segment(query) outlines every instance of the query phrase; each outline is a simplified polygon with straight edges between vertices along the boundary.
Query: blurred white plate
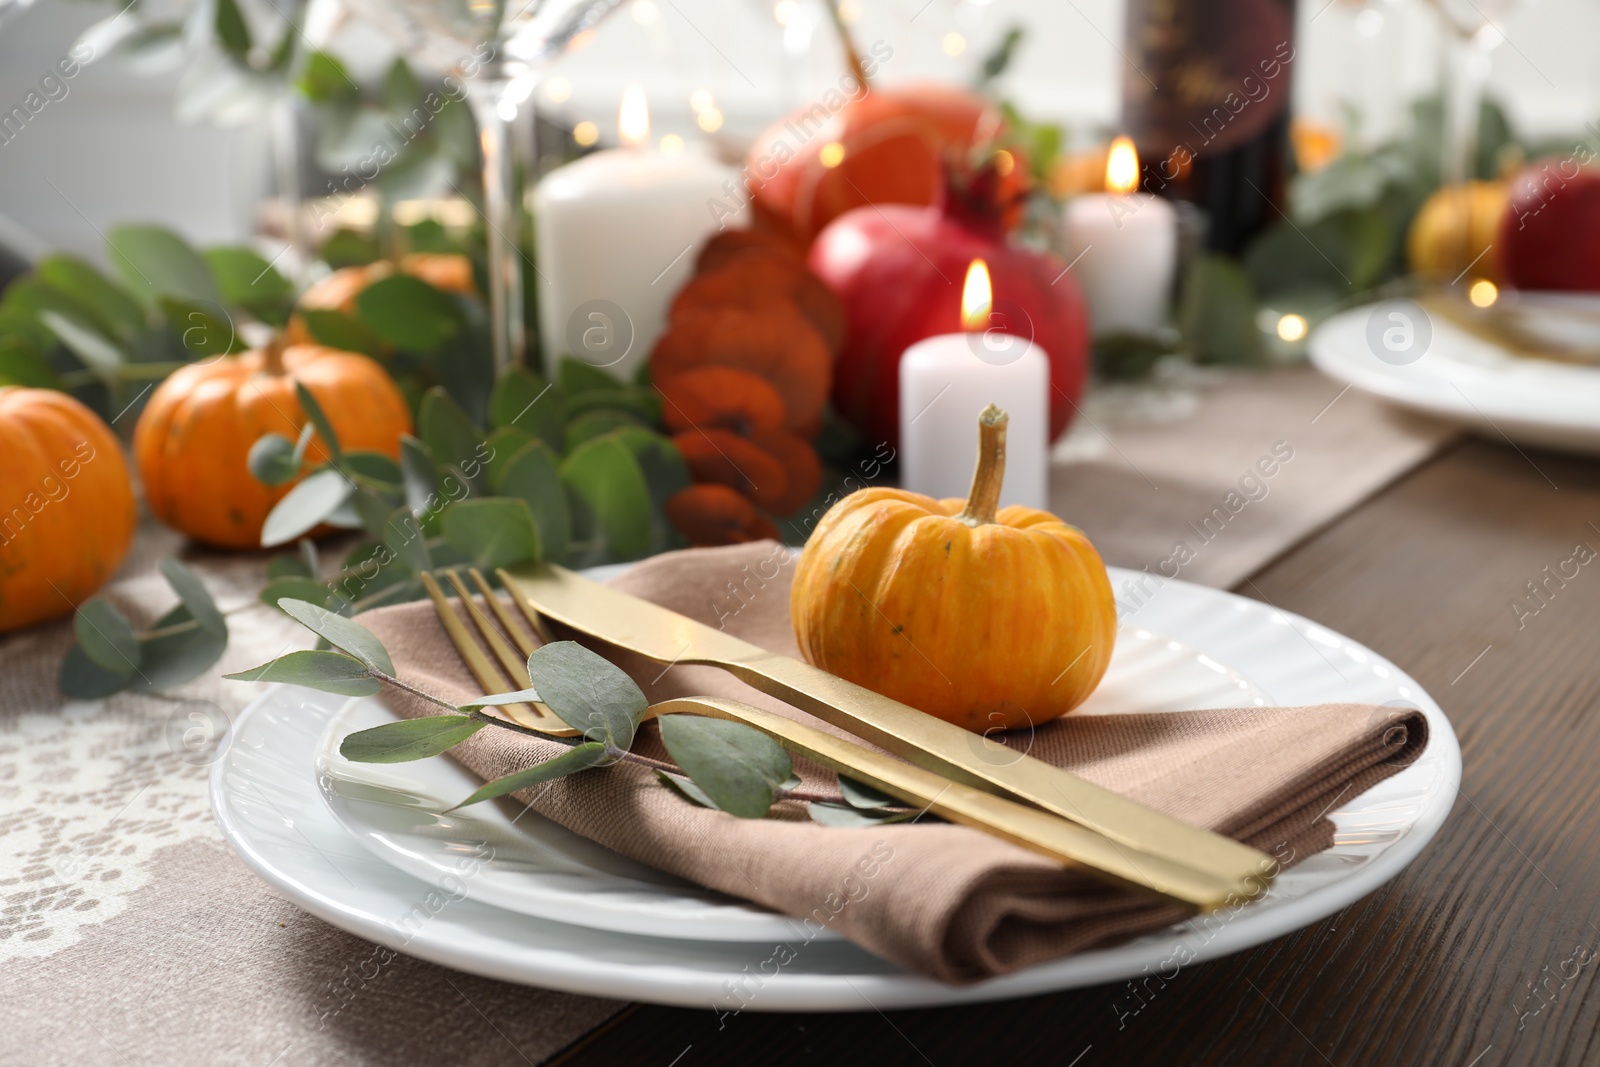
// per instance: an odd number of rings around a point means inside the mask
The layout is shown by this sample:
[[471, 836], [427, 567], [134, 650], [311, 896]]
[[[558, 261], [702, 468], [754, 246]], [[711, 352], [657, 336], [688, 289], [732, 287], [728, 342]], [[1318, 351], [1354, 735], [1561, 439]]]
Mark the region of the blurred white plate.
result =
[[[777, 921], [784, 931], [762, 941], [713, 940], [685, 925], [662, 937], [584, 927], [595, 922], [584, 897], [568, 897], [556, 919], [524, 914], [472, 898], [472, 887], [490, 867], [460, 853], [457, 880], [438, 888], [396, 869], [335, 818], [319, 791], [315, 757], [329, 724], [347, 702], [339, 697], [274, 686], [239, 717], [231, 749], [212, 768], [213, 809], [229, 843], [263, 878], [305, 909], [337, 926], [434, 962], [487, 976], [581, 993], [687, 1006], [740, 1005], [753, 1010], [832, 1011], [922, 1006], [1009, 998], [1116, 980], [1159, 968], [1182, 943], [1195, 959], [1213, 958], [1261, 943], [1334, 913], [1393, 877], [1411, 861], [1442, 824], [1453, 803], [1460, 774], [1460, 751], [1448, 721], [1433, 700], [1399, 668], [1358, 644], [1305, 619], [1220, 591], [1173, 580], [1161, 588], [1129, 621], [1150, 637], [1134, 639], [1127, 656], [1159, 655], [1155, 634], [1195, 650], [1215, 692], [1236, 691], [1243, 697], [1226, 703], [1298, 705], [1332, 702], [1401, 703], [1423, 709], [1433, 737], [1422, 757], [1394, 777], [1329, 813], [1337, 827], [1336, 846], [1285, 872], [1262, 900], [1243, 907], [1219, 927], [1185, 923], [1116, 947], [1076, 955], [973, 986], [954, 988], [900, 970], [846, 941], [798, 938], [782, 920], [755, 911], [750, 921]], [[788, 944], [795, 956], [773, 974], [761, 969], [779, 942]], [[750, 1000], [730, 992], [741, 979], [748, 998], [752, 974], [763, 976]], [[648, 896], [656, 883], [640, 879], [632, 891]], [[706, 895], [702, 907], [740, 907]], [[1136, 575], [1112, 568], [1113, 585]]]
[[[1309, 340], [1310, 359], [1325, 374], [1403, 406], [1459, 423], [1491, 439], [1589, 454], [1600, 454], [1600, 367], [1521, 357], [1454, 324], [1439, 314], [1426, 316], [1431, 338], [1424, 354], [1410, 362], [1389, 362], [1406, 359], [1403, 350], [1380, 359], [1372, 325], [1375, 313], [1381, 319], [1377, 336], [1392, 325], [1405, 329], [1407, 324], [1387, 318], [1388, 304], [1376, 304], [1341, 312], [1318, 327]], [[1548, 312], [1548, 334], [1570, 340], [1596, 332], [1589, 316], [1598, 313], [1600, 300], [1583, 294], [1529, 294], [1524, 300], [1527, 316]]]

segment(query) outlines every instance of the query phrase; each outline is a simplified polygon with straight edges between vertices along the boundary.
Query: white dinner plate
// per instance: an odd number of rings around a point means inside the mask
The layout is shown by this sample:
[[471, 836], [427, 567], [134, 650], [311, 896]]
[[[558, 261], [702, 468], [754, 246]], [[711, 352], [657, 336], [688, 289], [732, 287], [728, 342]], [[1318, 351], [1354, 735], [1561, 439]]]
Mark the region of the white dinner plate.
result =
[[[1600, 367], [1518, 356], [1455, 325], [1440, 315], [1426, 316], [1431, 338], [1423, 355], [1408, 363], [1403, 352], [1389, 355], [1397, 363], [1378, 357], [1372, 329], [1374, 311], [1383, 315], [1386, 304], [1361, 306], [1334, 316], [1317, 328], [1308, 342], [1311, 361], [1325, 374], [1403, 406], [1461, 424], [1489, 438], [1588, 454], [1600, 454]], [[1582, 304], [1588, 314], [1600, 314], [1600, 299], [1567, 295], [1571, 304]], [[1555, 294], [1543, 294], [1553, 316], [1561, 310]], [[1385, 318], [1383, 322], [1406, 330], [1407, 324]]]
[[[581, 993], [687, 1006], [802, 1011], [884, 1009], [1003, 999], [1117, 980], [1168, 965], [1181, 944], [1193, 960], [1213, 958], [1261, 943], [1334, 913], [1393, 877], [1411, 861], [1442, 824], [1454, 801], [1460, 774], [1460, 750], [1446, 716], [1413, 679], [1374, 652], [1315, 623], [1230, 594], [1174, 580], [1131, 614], [1127, 624], [1146, 633], [1134, 655], [1154, 654], [1154, 634], [1197, 651], [1206, 670], [1253, 701], [1296, 706], [1339, 701], [1416, 706], [1429, 718], [1431, 743], [1415, 764], [1328, 814], [1337, 827], [1335, 846], [1284, 872], [1263, 899], [1240, 909], [1221, 924], [1184, 923], [1112, 948], [1085, 952], [975, 985], [954, 988], [901, 970], [844, 940], [798, 940], [792, 933], [756, 942], [665, 937], [583, 927], [568, 909], [557, 922], [472, 899], [466, 887], [486, 868], [472, 853], [461, 854], [458, 879], [440, 890], [381, 859], [331, 812], [319, 790], [316, 755], [326, 730], [347, 701], [305, 690], [274, 686], [239, 716], [231, 749], [212, 768], [213, 809], [231, 846], [267, 881], [308, 911], [344, 929], [434, 962], [487, 976]], [[783, 967], [769, 967], [779, 940], [794, 954]], [[1135, 575], [1112, 568], [1113, 585]]]
[[[363, 844], [399, 870], [448, 891], [459, 887], [472, 899], [525, 914], [596, 928], [668, 938], [747, 942], [782, 940], [803, 932], [796, 920], [689, 883], [621, 856], [529, 810], [510, 798], [441, 815], [483, 783], [456, 761], [433, 759], [401, 764], [352, 763], [339, 754], [340, 741], [352, 732], [395, 720], [395, 716], [376, 699], [352, 700], [328, 720], [314, 754], [319, 786], [333, 816]], [[1217, 707], [1266, 706], [1272, 701], [1257, 685], [1184, 645], [1135, 626], [1122, 631], [1105, 679], [1077, 714], [1154, 712]], [[481, 859], [470, 880], [459, 877], [464, 855]], [[840, 936], [826, 929], [818, 938], [832, 940]]]

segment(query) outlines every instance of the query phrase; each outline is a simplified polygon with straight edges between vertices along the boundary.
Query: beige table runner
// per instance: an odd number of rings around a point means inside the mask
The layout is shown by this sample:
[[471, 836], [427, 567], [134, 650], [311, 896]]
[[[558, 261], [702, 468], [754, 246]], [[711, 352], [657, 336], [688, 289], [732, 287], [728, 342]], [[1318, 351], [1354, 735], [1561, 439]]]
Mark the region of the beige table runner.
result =
[[[256, 695], [251, 686], [205, 679], [168, 698], [122, 695], [97, 703], [64, 702], [55, 689], [57, 667], [70, 642], [70, 623], [59, 623], [0, 638], [0, 1019], [0, 1064], [322, 1064], [468, 1062], [482, 1065], [539, 1063], [621, 1008], [621, 1004], [483, 980], [402, 956], [391, 958], [280, 900], [227, 850], [211, 820], [205, 782], [221, 726]], [[1181, 578], [1217, 585], [1237, 580], [1430, 455], [1450, 434], [1394, 416], [1374, 402], [1300, 369], [1246, 378], [1128, 410], [1113, 397], [1094, 402], [1052, 476], [1056, 508], [1089, 531], [1110, 563], [1159, 570], [1188, 522], [1200, 522], [1279, 439], [1295, 450], [1268, 479], [1269, 493], [1245, 505], [1179, 570]], [[230, 617], [233, 641], [218, 671], [244, 669], [305, 640], [294, 625], [263, 608]], [[109, 594], [121, 602], [168, 603], [154, 561], [182, 548], [171, 534], [147, 528]], [[225, 609], [248, 603], [263, 580], [265, 557], [230, 557], [188, 552]]]

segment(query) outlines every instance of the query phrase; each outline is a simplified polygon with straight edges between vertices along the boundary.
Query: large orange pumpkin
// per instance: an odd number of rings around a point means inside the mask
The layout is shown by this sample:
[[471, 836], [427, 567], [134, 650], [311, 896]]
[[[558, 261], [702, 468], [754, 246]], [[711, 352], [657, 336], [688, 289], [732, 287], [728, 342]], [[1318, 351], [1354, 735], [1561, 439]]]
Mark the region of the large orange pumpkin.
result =
[[138, 516], [128, 470], [118, 440], [94, 413], [67, 394], [43, 389], [0, 387], [0, 558], [0, 633], [69, 613], [112, 576], [129, 549]]
[[1086, 699], [1105, 674], [1118, 627], [1113, 596], [1105, 566], [1084, 533], [1046, 512], [1014, 505], [997, 510], [1004, 467], [1005, 414], [991, 404], [980, 418], [980, 456], [969, 500], [940, 500], [896, 488], [866, 488], [844, 498], [823, 517], [797, 562], [790, 613], [797, 640], [806, 660], [823, 669], [940, 718], [980, 733], [1039, 724], [1071, 711]]
[[[254, 479], [247, 466], [249, 450], [260, 437], [272, 431], [294, 439], [307, 419], [296, 397], [295, 382], [303, 383], [324, 410], [344, 449], [374, 451], [398, 457], [400, 437], [412, 428], [409, 412], [403, 397], [382, 367], [367, 357], [314, 345], [294, 345], [280, 351], [275, 346], [185, 367], [174, 373], [153, 393], [135, 431], [134, 451], [151, 511], [164, 522], [201, 541], [227, 548], [258, 547], [265, 516], [291, 486], [269, 487]], [[320, 439], [314, 439], [306, 455], [312, 463], [327, 458]]]

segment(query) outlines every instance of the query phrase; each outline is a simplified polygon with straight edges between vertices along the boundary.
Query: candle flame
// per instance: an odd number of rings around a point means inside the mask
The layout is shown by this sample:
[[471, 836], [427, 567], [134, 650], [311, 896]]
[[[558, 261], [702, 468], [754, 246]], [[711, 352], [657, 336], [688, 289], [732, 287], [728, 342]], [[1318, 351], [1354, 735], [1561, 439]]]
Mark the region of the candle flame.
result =
[[993, 304], [991, 279], [987, 265], [982, 258], [972, 260], [966, 275], [962, 295], [962, 324], [965, 331], [978, 333], [987, 327]]
[[1131, 193], [1139, 187], [1139, 162], [1136, 149], [1131, 139], [1125, 136], [1120, 136], [1113, 141], [1108, 154], [1105, 179], [1107, 191], [1115, 193]]
[[631, 148], [642, 148], [650, 143], [650, 125], [647, 100], [641, 86], [629, 83], [624, 89], [619, 110], [619, 140], [622, 145]]

